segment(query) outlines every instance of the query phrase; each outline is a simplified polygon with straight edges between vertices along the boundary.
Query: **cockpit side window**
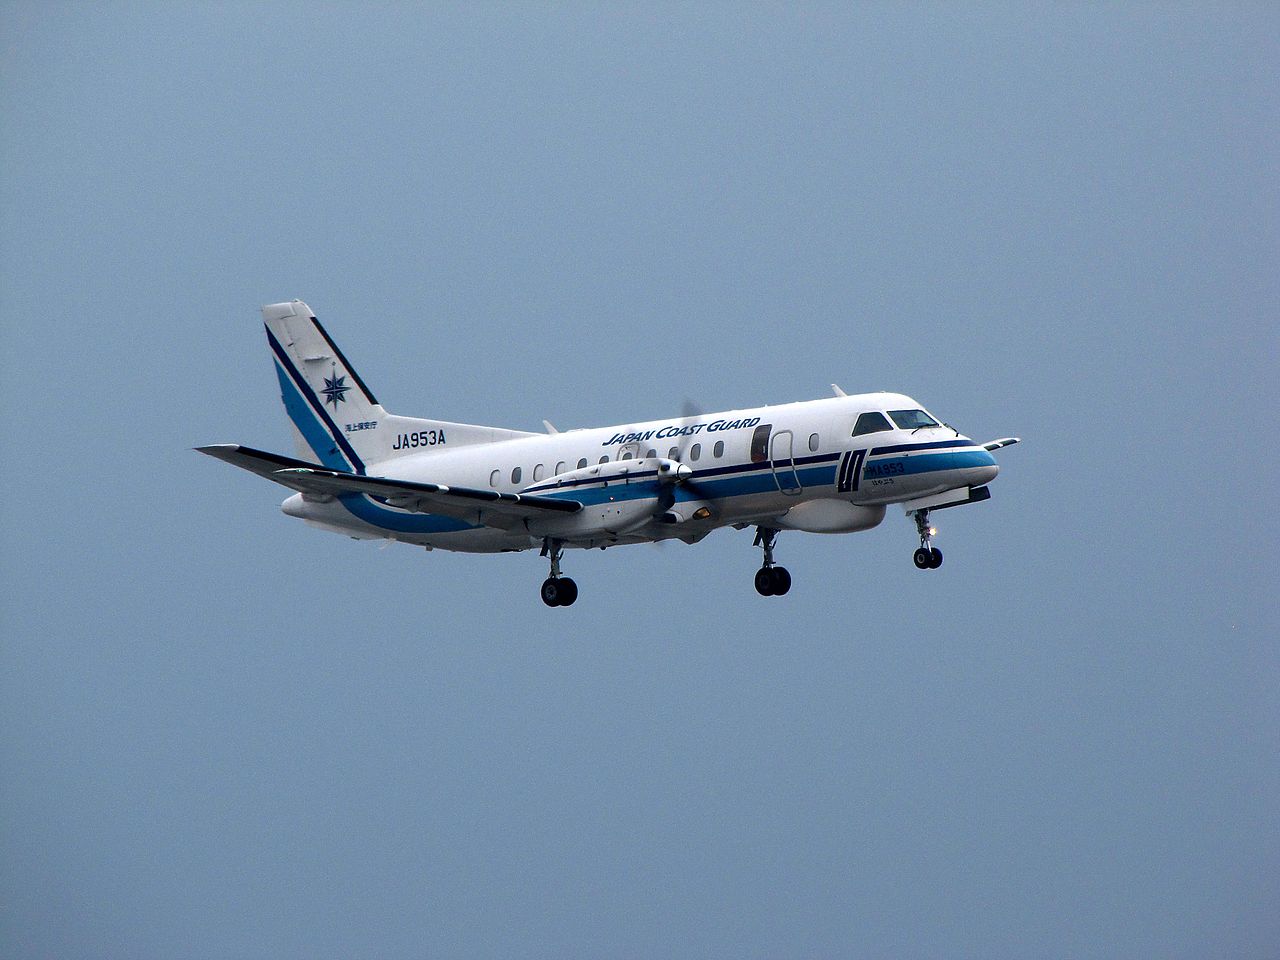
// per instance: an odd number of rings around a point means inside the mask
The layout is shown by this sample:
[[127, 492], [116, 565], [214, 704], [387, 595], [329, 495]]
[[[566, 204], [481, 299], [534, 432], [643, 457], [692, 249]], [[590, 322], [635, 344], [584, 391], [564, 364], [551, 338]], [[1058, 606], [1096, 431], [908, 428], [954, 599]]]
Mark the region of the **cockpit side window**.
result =
[[912, 410], [903, 410], [889, 411], [889, 415], [900, 429], [910, 430], [932, 426], [938, 426], [938, 422], [922, 410], [916, 409]]
[[855, 436], [890, 430], [894, 428], [881, 412], [867, 412], [860, 415], [851, 434]]

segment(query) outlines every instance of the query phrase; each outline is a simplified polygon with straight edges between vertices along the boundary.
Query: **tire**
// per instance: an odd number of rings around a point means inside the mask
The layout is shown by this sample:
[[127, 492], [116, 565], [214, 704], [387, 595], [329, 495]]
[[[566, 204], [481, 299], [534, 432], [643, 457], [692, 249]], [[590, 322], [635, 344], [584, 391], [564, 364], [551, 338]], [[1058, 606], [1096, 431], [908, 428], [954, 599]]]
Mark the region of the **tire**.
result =
[[922, 570], [931, 568], [932, 562], [932, 552], [923, 548], [918, 548], [913, 555], [913, 560], [916, 567]]
[[788, 592], [792, 584], [792, 578], [787, 569], [783, 567], [774, 567], [771, 571], [771, 580], [772, 594], [776, 596], [783, 596]]
[[559, 605], [563, 607], [567, 607], [573, 604], [576, 600], [578, 596], [578, 588], [574, 580], [566, 577], [560, 579], [558, 588], [559, 596]]
[[930, 560], [929, 567], [932, 569], [937, 569], [942, 565], [943, 559], [942, 552], [936, 548], [932, 548], [930, 551]]
[[772, 571], [767, 568], [762, 568], [755, 574], [755, 587], [758, 593], [762, 596], [771, 596], [773, 593], [773, 582]]
[[541, 585], [541, 597], [544, 603], [549, 607], [555, 607], [561, 604], [561, 599], [560, 582], [554, 578], [549, 578]]

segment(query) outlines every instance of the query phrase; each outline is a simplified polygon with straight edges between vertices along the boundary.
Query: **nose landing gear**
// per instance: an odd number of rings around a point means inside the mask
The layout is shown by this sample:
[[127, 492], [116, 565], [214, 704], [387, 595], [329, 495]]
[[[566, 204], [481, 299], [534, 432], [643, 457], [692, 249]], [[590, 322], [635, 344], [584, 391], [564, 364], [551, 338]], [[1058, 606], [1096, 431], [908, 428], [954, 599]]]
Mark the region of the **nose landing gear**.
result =
[[762, 546], [764, 555], [762, 568], [756, 573], [754, 581], [757, 592], [763, 596], [782, 596], [788, 592], [792, 584], [791, 576], [786, 568], [775, 565], [773, 557], [773, 546], [779, 530], [759, 525], [753, 546]]
[[578, 594], [576, 582], [570, 578], [561, 576], [560, 562], [563, 552], [563, 545], [560, 541], [545, 537], [540, 556], [550, 558], [550, 575], [542, 584], [540, 594], [543, 601], [548, 607], [569, 606], [576, 601]]
[[930, 526], [928, 510], [923, 509], [912, 512], [920, 538], [921, 546], [913, 553], [913, 560], [917, 569], [936, 569], [942, 565], [943, 559], [942, 551], [932, 546], [932, 536], [936, 533], [936, 529]]

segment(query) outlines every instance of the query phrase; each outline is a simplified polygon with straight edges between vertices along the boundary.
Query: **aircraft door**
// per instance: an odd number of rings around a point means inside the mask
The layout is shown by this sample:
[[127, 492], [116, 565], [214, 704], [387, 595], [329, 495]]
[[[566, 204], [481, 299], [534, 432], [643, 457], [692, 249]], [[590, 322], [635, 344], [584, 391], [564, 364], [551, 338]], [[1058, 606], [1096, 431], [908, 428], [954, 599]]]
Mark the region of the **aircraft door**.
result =
[[795, 465], [793, 449], [793, 435], [791, 430], [780, 430], [773, 434], [771, 446], [771, 464], [775, 480], [780, 491], [787, 495], [795, 496], [803, 492]]

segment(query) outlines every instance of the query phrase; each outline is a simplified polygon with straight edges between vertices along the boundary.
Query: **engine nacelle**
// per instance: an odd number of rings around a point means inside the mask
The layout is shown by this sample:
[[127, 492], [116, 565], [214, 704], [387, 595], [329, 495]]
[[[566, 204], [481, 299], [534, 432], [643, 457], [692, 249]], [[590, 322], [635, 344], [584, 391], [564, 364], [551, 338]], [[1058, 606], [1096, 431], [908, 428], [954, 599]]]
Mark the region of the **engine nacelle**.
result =
[[[574, 514], [553, 516], [530, 521], [527, 527], [532, 535], [543, 537], [548, 536], [569, 541], [627, 534], [648, 523], [659, 510], [659, 497], [665, 488], [690, 472], [688, 467], [666, 458], [644, 458], [608, 462], [570, 471], [528, 488], [525, 492], [543, 494], [566, 489], [582, 488], [586, 507]], [[620, 493], [611, 493], [616, 488]]]
[[786, 515], [776, 521], [776, 525], [781, 528], [815, 533], [848, 533], [874, 528], [884, 519], [885, 505], [869, 506], [854, 504], [844, 500], [823, 498], [803, 502], [791, 508]]

